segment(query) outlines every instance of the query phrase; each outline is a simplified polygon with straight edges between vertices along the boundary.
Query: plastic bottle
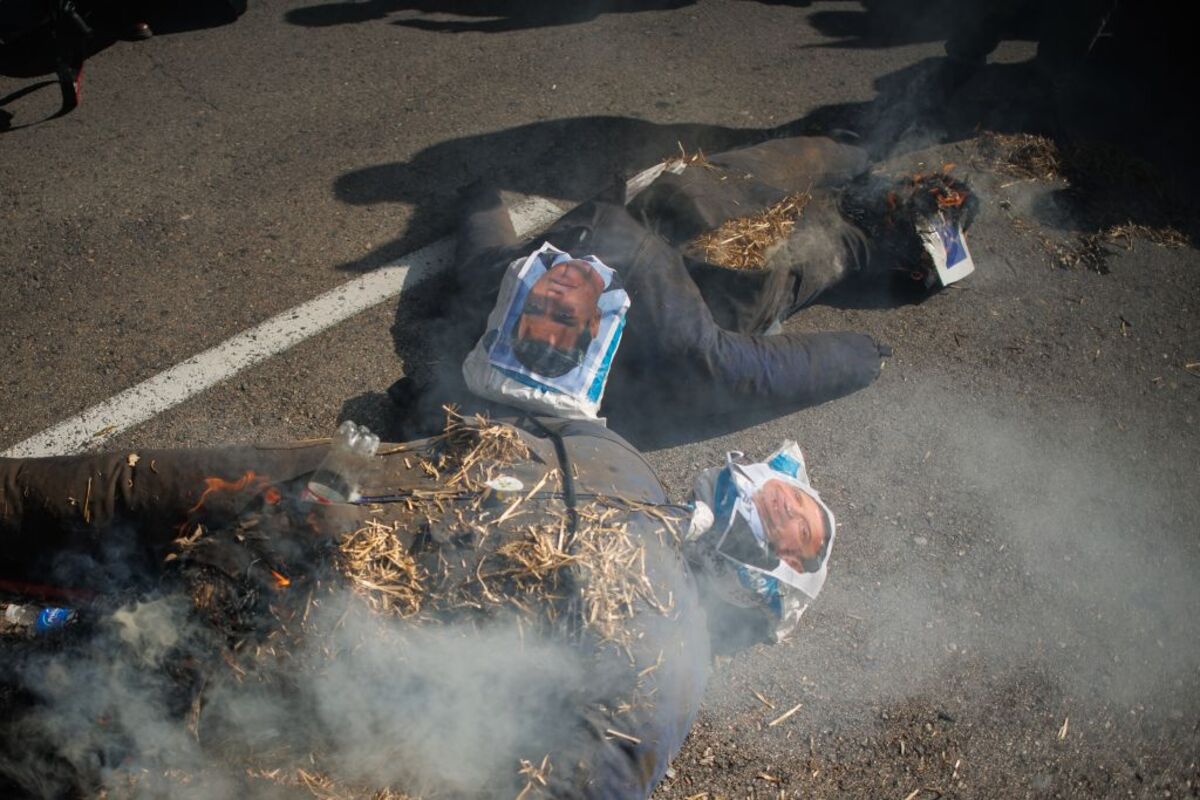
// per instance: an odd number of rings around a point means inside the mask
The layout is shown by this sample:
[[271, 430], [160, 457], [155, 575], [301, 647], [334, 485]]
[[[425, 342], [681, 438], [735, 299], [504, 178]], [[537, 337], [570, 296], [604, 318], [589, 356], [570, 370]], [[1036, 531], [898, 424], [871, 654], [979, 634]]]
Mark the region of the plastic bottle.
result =
[[351, 421], [345, 421], [338, 429], [334, 437], [328, 454], [309, 480], [304, 495], [304, 499], [322, 504], [328, 504], [352, 502], [358, 497], [358, 491], [371, 467], [373, 458], [379, 446], [379, 438], [364, 426], [360, 426]]
[[16, 604], [8, 604], [4, 611], [3, 617], [7, 624], [22, 631], [27, 635], [43, 635], [64, 628], [75, 620], [77, 615], [74, 610], [61, 607], [40, 607]]
[[4, 620], [11, 625], [23, 628], [29, 628], [35, 623], [38, 615], [38, 609], [33, 607], [17, 604], [8, 604], [4, 612]]

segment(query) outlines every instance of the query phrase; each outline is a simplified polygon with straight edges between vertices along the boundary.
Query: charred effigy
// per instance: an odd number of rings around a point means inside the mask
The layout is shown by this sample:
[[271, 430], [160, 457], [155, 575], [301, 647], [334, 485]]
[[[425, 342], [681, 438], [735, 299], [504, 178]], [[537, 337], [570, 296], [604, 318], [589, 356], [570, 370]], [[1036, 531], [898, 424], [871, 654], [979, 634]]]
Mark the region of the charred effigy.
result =
[[[702, 683], [705, 644], [695, 621], [693, 588], [678, 554], [677, 519], [647, 487], [599, 482], [571, 461], [572, 437], [547, 436], [451, 413], [441, 436], [382, 449], [356, 503], [326, 506], [312, 501], [303, 487], [322, 449], [301, 448], [190, 484], [171, 502], [187, 513], [149, 548], [159, 554], [156, 564], [126, 560], [140, 571], [126, 592], [73, 589], [78, 620], [50, 636], [5, 635], [0, 775], [13, 795], [107, 797], [199, 796], [434, 797], [584, 797], [648, 792], [683, 739]], [[603, 448], [617, 443], [581, 437], [578, 446]]]

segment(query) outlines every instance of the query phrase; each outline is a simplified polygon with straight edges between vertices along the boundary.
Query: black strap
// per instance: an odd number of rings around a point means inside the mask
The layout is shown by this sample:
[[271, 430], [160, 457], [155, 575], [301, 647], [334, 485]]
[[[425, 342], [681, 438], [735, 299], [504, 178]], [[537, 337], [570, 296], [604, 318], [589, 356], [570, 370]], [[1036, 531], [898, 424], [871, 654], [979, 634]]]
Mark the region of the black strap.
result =
[[564, 501], [567, 508], [569, 533], [573, 535], [578, 531], [577, 496], [570, 461], [563, 438], [560, 433], [546, 426], [536, 416], [526, 413], [522, 416], [543, 434], [552, 440], [563, 476], [563, 485]]

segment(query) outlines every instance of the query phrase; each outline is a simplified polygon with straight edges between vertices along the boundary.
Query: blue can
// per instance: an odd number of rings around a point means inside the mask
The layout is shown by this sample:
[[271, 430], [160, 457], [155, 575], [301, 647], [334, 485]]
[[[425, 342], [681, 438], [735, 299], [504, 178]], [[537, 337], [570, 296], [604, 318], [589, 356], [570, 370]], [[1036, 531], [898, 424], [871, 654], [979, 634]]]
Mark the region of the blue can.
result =
[[59, 607], [47, 607], [42, 609], [38, 615], [34, 625], [36, 632], [41, 633], [46, 633], [63, 628], [73, 619], [73, 613], [70, 609]]

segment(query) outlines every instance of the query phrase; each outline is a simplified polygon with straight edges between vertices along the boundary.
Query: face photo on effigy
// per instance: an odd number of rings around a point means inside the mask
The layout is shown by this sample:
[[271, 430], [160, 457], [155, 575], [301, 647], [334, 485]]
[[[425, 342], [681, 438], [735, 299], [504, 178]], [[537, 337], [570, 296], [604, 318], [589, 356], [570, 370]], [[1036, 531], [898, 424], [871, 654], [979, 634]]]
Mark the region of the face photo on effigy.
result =
[[540, 387], [571, 395], [599, 396], [619, 340], [629, 299], [615, 271], [593, 256], [575, 257], [546, 244], [510, 269], [504, 280], [514, 282], [510, 292], [501, 291], [501, 303], [507, 302], [502, 322], [487, 354], [491, 366]]
[[734, 519], [717, 548], [722, 555], [752, 570], [769, 575], [814, 597], [819, 591], [825, 579], [828, 557], [835, 534], [836, 526], [832, 513], [813, 490], [799, 481], [760, 465], [739, 466], [738, 492], [739, 496]]

